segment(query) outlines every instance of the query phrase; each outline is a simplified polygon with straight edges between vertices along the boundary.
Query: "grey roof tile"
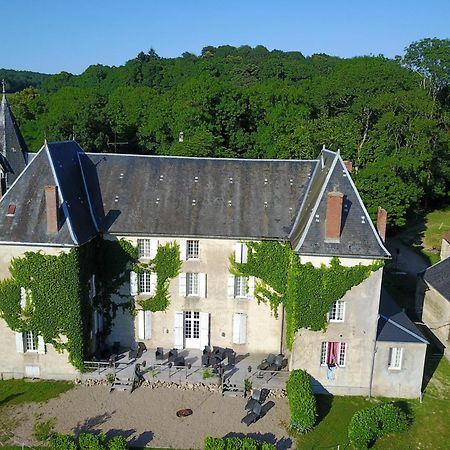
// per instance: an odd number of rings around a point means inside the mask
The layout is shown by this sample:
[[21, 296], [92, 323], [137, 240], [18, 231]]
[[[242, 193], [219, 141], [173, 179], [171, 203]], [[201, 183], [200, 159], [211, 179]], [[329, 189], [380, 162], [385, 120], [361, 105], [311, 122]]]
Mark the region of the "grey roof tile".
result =
[[431, 286], [435, 289], [445, 298], [450, 302], [450, 257], [448, 257], [443, 260], [435, 264], [427, 269], [424, 273], [423, 277], [426, 283]]

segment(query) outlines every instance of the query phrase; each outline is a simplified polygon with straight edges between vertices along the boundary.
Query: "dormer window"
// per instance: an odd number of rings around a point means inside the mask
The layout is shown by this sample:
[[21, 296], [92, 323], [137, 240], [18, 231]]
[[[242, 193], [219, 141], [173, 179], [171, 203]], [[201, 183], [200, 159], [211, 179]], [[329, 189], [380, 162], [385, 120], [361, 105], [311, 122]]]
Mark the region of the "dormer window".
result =
[[14, 216], [16, 209], [16, 205], [12, 203], [8, 205], [7, 212], [7, 216]]

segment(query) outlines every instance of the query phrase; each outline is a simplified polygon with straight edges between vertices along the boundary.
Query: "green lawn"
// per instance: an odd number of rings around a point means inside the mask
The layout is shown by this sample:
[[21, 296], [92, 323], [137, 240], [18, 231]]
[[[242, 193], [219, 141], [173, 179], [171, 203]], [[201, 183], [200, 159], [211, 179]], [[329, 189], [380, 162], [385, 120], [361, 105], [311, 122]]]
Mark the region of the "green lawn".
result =
[[[450, 399], [450, 363], [443, 357], [426, 391], [422, 403], [418, 400], [411, 400], [405, 401], [413, 416], [413, 423], [407, 432], [384, 437], [377, 442], [373, 448], [378, 449], [400, 449], [404, 450], [411, 449], [447, 449], [450, 441], [450, 408], [448, 399]], [[330, 409], [311, 433], [297, 437], [298, 447], [302, 449], [319, 449], [328, 448], [339, 445], [343, 448], [349, 448], [347, 433], [347, 427], [352, 416], [356, 411], [385, 400], [376, 399], [370, 400], [360, 397], [338, 397], [328, 398], [324, 396], [318, 396], [319, 416], [323, 416], [324, 412]]]
[[40, 381], [36, 382], [23, 380], [2, 380], [0, 383], [0, 407], [5, 406], [16, 405], [27, 402], [43, 402], [55, 397], [67, 391], [73, 387], [73, 384], [69, 382], [57, 381]]
[[446, 232], [450, 231], [450, 206], [440, 210], [436, 210], [431, 212], [426, 215], [425, 220], [426, 229], [424, 233], [423, 240], [423, 244], [426, 250], [429, 249], [434, 249], [439, 250], [441, 246], [441, 241], [443, 236]]

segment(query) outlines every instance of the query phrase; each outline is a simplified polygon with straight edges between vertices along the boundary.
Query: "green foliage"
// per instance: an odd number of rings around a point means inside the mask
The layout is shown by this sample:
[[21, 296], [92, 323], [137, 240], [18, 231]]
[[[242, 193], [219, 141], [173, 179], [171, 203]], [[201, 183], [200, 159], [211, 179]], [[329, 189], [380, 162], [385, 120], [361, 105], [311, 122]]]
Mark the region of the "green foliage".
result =
[[391, 403], [385, 403], [380, 405], [362, 410], [355, 413], [350, 422], [348, 430], [348, 436], [352, 445], [357, 449], [365, 449], [371, 447], [376, 440], [387, 434], [406, 431], [408, 427], [408, 416], [399, 407]]
[[251, 379], [247, 378], [245, 378], [244, 381], [244, 395], [246, 396], [252, 391], [252, 387], [253, 387]]
[[[11, 329], [21, 332], [27, 330], [32, 330], [35, 336], [41, 335], [46, 343], [50, 343], [59, 351], [66, 349], [69, 354], [69, 361], [77, 368], [82, 370], [84, 357], [86, 351], [85, 346], [91, 308], [88, 299], [88, 281], [94, 270], [92, 254], [90, 245], [68, 251], [62, 252], [58, 255], [46, 255], [40, 252], [26, 252], [23, 257], [14, 258], [11, 262], [10, 267], [11, 278], [0, 281], [0, 315], [6, 322]], [[23, 311], [20, 302], [20, 290], [22, 286], [27, 292], [27, 304]]]
[[208, 379], [212, 377], [213, 375], [210, 369], [209, 368], [205, 368], [203, 371], [202, 375], [202, 379]]
[[52, 436], [50, 440], [49, 445], [50, 450], [78, 450], [77, 445], [73, 436], [64, 434], [57, 433]]
[[290, 427], [294, 430], [301, 433], [305, 433], [311, 430], [314, 426], [316, 422], [316, 413], [317, 409], [316, 404], [316, 400], [312, 390], [310, 374], [303, 370], [294, 370], [289, 373], [289, 378], [287, 382], [287, 391], [290, 409], [291, 418], [290, 421]]
[[170, 303], [170, 297], [168, 291], [170, 280], [178, 275], [181, 268], [180, 249], [178, 243], [174, 242], [158, 246], [156, 257], [147, 264], [141, 263], [135, 264], [133, 269], [137, 272], [142, 271], [149, 271], [157, 273], [157, 279], [156, 292], [154, 296], [139, 302], [143, 310], [156, 311], [165, 311], [168, 307]]
[[327, 322], [326, 316], [333, 302], [343, 297], [346, 292], [366, 279], [372, 271], [378, 270], [383, 264], [379, 261], [368, 266], [360, 265], [349, 267], [342, 266], [338, 258], [332, 258], [330, 267], [323, 265], [319, 268], [315, 268], [311, 263], [301, 264], [299, 257], [291, 248], [289, 243], [284, 243], [272, 241], [247, 242], [248, 250], [248, 256], [247, 263], [237, 263], [231, 257], [231, 273], [246, 276], [254, 276], [261, 281], [255, 285], [255, 296], [259, 301], [268, 302], [275, 314], [279, 305], [283, 302], [286, 312], [286, 338], [288, 347], [292, 348], [295, 333], [301, 328], [305, 328], [317, 331], [325, 328]]
[[112, 438], [111, 438], [108, 443], [108, 449], [111, 450], [126, 450], [128, 449], [128, 445], [126, 439], [122, 436], [116, 436]]
[[103, 434], [81, 433], [77, 437], [78, 442], [78, 446], [80, 450], [106, 450], [105, 439], [105, 435]]
[[260, 441], [256, 439], [248, 437], [228, 437], [222, 438], [206, 437], [204, 444], [204, 450], [276, 450], [276, 445], [265, 442]]
[[56, 418], [52, 418], [48, 420], [40, 422], [36, 422], [33, 427], [33, 435], [37, 441], [47, 441], [53, 435], [56, 422]]
[[111, 384], [114, 382], [114, 374], [110, 373], [106, 374], [105, 378], [108, 383]]

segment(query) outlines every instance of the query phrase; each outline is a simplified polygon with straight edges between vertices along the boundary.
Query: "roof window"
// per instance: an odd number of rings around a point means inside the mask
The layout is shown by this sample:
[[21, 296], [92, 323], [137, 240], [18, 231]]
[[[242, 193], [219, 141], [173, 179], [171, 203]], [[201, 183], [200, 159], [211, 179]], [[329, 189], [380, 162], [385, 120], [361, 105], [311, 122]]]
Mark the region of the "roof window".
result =
[[16, 205], [12, 203], [8, 205], [7, 212], [7, 216], [14, 216], [16, 209]]

